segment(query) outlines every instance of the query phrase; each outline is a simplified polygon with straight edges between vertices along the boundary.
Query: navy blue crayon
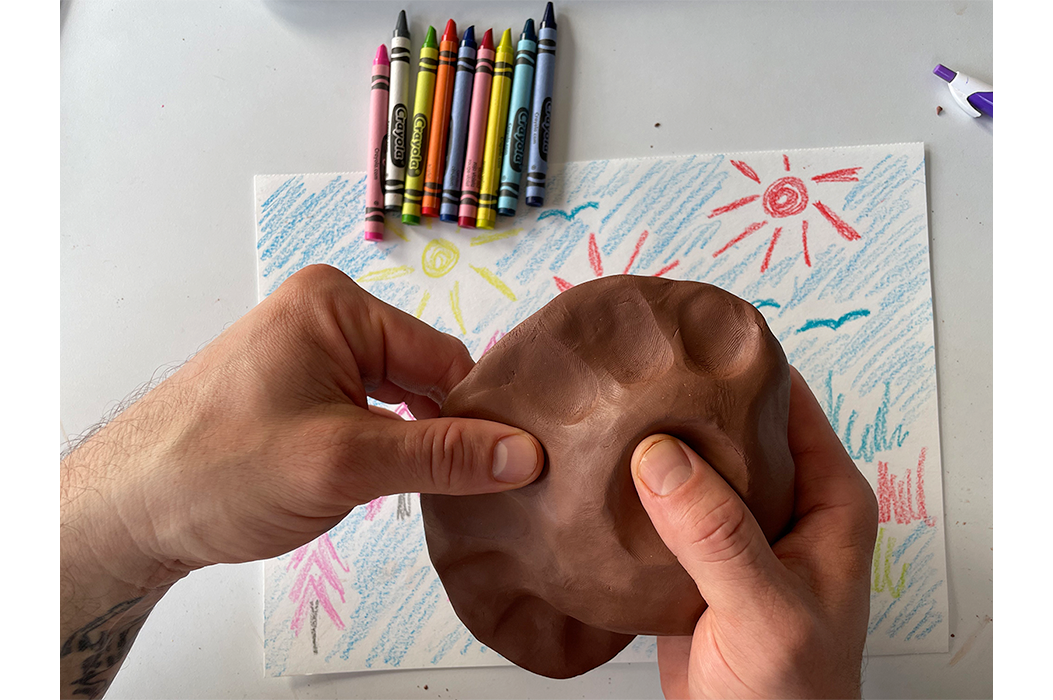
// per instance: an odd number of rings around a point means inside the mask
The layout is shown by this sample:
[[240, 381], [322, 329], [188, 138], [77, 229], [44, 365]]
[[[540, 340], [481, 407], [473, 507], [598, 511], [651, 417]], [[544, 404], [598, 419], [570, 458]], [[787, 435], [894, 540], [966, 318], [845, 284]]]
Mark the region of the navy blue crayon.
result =
[[457, 222], [461, 193], [460, 187], [462, 179], [475, 68], [477, 47], [474, 38], [474, 25], [465, 30], [459, 47], [452, 104], [452, 110], [447, 149], [447, 164], [444, 176], [439, 219], [448, 222]]
[[552, 2], [548, 2], [543, 18], [539, 26], [537, 52], [537, 61], [534, 81], [531, 132], [526, 179], [525, 202], [528, 206], [539, 207], [543, 206], [548, 163], [547, 161], [551, 123], [551, 109], [557, 36], [557, 29]]

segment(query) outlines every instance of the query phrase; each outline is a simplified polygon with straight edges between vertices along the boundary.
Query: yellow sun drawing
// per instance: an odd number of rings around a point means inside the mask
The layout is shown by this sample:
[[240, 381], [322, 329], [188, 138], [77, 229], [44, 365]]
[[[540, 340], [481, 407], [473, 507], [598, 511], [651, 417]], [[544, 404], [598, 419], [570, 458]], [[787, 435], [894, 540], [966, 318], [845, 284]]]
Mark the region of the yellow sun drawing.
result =
[[[461, 303], [460, 277], [448, 278], [457, 268], [462, 256], [461, 251], [453, 242], [442, 238], [436, 238], [427, 242], [421, 254], [420, 270], [426, 276], [422, 281], [424, 290], [414, 313], [417, 318], [421, 318], [431, 299], [433, 293], [444, 287], [448, 287], [448, 307], [463, 336], [467, 334]], [[415, 267], [405, 265], [374, 270], [355, 279], [361, 284], [372, 282], [385, 281], [409, 276], [417, 271]], [[469, 264], [469, 269], [485, 282], [511, 301], [517, 301], [517, 295], [498, 275], [486, 267]], [[484, 245], [519, 234], [522, 229], [511, 229], [506, 231], [486, 232], [469, 240], [469, 248]], [[389, 223], [388, 227], [403, 240], [407, 240], [404, 234]], [[453, 285], [448, 284], [450, 278]]]

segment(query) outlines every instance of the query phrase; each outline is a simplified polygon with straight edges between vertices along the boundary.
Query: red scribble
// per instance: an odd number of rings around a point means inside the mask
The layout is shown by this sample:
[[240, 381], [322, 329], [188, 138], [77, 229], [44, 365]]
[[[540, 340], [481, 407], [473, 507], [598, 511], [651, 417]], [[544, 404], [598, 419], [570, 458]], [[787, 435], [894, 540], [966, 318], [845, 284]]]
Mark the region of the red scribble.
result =
[[366, 504], [366, 515], [364, 516], [366, 521], [372, 521], [382, 508], [384, 501], [386, 497], [382, 496], [372, 500]]
[[553, 278], [560, 292], [570, 289], [573, 285], [565, 280], [555, 275]]
[[659, 277], [670, 271], [675, 268], [679, 265], [679, 260], [675, 260], [674, 262], [668, 265], [657, 272], [652, 276]]
[[777, 227], [775, 230], [761, 267], [761, 272], [765, 272], [769, 265], [773, 252], [774, 248], [782, 230], [782, 227]]
[[861, 167], [851, 168], [833, 171], [812, 177], [812, 181], [817, 182], [857, 182], [858, 178], [857, 174]]
[[850, 241], [858, 240], [861, 238], [860, 234], [856, 231], [848, 224], [841, 219], [829, 208], [818, 200], [812, 203], [820, 212], [835, 228], [841, 236]]
[[588, 255], [590, 264], [596, 276], [598, 277], [603, 276], [602, 263], [594, 232], [589, 234], [588, 249]]
[[802, 239], [804, 259], [807, 266], [811, 267], [811, 263], [808, 248], [807, 234], [808, 228], [808, 222], [806, 219], [802, 221]]
[[732, 240], [719, 250], [713, 254], [713, 257], [717, 257], [748, 236], [761, 228], [768, 223], [766, 220], [761, 222], [756, 222], [747, 227], [741, 234]]
[[[877, 493], [879, 508], [879, 523], [888, 523], [894, 518], [897, 524], [908, 524], [915, 521], [924, 521], [927, 526], [932, 527], [936, 524], [935, 518], [928, 516], [924, 488], [924, 467], [927, 448], [921, 448], [916, 472], [908, 468], [904, 478], [900, 479], [895, 475], [888, 475], [888, 462], [878, 461], [878, 482]], [[916, 475], [916, 487], [911, 483]]]
[[720, 215], [741, 207], [758, 199], [761, 195], [752, 195], [735, 201], [730, 204], [715, 209], [707, 218], [713, 218]]
[[644, 230], [638, 239], [632, 254], [624, 270], [623, 274], [628, 274], [642, 247], [649, 233], [647, 230]]
[[789, 162], [788, 155], [784, 154], [783, 156], [783, 160], [785, 171], [789, 172], [790, 170], [790, 164]]
[[731, 164], [741, 172], [742, 174], [760, 184], [760, 178], [754, 169], [744, 162], [740, 161], [730, 160]]
[[806, 186], [798, 177], [788, 176], [779, 179], [772, 183], [765, 191], [762, 203], [765, 210], [771, 217], [784, 218], [801, 213], [806, 207], [809, 200]]
[[[500, 330], [495, 331], [485, 347], [482, 354], [484, 355], [496, 344], [498, 340], [506, 334]], [[557, 280], [560, 278], [556, 278]]]

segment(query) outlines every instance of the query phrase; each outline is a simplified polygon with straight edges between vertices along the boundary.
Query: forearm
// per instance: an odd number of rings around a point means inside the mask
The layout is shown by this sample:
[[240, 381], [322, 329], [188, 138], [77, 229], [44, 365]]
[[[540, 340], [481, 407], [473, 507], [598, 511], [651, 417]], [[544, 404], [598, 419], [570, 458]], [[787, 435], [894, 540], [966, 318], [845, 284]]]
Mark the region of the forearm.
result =
[[121, 454], [126, 454], [126, 430], [112, 424], [64, 459], [60, 466], [61, 496], [60, 567], [60, 676], [62, 698], [103, 697], [151, 610], [175, 580], [186, 574], [159, 563], [142, 548], [142, 519], [136, 516], [138, 509], [128, 506], [129, 497], [119, 475], [110, 468]]

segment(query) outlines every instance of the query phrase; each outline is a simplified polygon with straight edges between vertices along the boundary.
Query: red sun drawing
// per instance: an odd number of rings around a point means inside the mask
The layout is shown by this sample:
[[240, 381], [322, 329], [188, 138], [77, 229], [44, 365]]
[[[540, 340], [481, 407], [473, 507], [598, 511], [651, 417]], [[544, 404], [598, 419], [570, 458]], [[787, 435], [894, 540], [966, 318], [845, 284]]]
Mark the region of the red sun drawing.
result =
[[[588, 240], [588, 256], [590, 265], [596, 277], [602, 277], [604, 273], [602, 260], [595, 234], [590, 232]], [[636, 260], [649, 234], [648, 230], [644, 230], [637, 241], [627, 264], [621, 274], [628, 274]], [[557, 287], [560, 292], [565, 291], [575, 285], [555, 275], [553, 278]], [[651, 275], [658, 277], [663, 275], [677, 267], [681, 260], [677, 259]]]
[[[768, 225], [769, 220], [779, 220], [806, 214], [810, 203], [846, 241], [860, 240], [860, 234], [841, 218], [828, 206], [817, 199], [811, 201], [806, 184], [801, 178], [791, 175], [786, 175], [775, 180], [760, 194], [751, 195], [714, 209], [708, 216], [713, 218], [760, 200], [764, 212], [768, 218], [753, 222], [738, 235], [713, 254], [714, 259], [749, 236]], [[811, 181], [815, 183], [842, 182], [858, 182], [858, 166], [829, 172], [812, 177]], [[775, 226], [760, 272], [765, 272], [768, 268], [776, 245], [783, 231], [783, 226]], [[758, 184], [764, 184], [755, 170], [743, 161], [730, 160], [731, 164], [744, 176]], [[811, 261], [808, 250], [809, 219], [801, 218], [802, 250], [805, 264], [810, 267]], [[787, 155], [782, 155], [785, 172], [790, 172], [790, 162]]]

